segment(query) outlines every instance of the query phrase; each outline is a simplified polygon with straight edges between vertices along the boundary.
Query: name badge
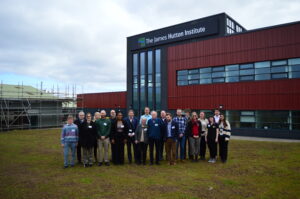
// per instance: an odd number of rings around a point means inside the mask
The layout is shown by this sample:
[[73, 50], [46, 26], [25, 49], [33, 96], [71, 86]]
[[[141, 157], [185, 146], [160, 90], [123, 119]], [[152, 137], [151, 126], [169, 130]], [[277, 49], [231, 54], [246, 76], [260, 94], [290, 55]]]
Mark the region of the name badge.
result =
[[145, 128], [144, 131], [147, 131], [147, 128]]
[[75, 132], [75, 129], [70, 130], [73, 132]]
[[88, 126], [88, 128], [92, 128], [92, 126]]
[[122, 128], [124, 128], [124, 125], [119, 126]]
[[210, 125], [207, 126], [210, 127]]
[[155, 124], [156, 128], [158, 125], [159, 124]]
[[132, 132], [132, 129], [129, 129], [129, 132]]
[[173, 129], [175, 129], [175, 126], [170, 127]]
[[104, 126], [107, 126], [107, 123], [104, 123]]

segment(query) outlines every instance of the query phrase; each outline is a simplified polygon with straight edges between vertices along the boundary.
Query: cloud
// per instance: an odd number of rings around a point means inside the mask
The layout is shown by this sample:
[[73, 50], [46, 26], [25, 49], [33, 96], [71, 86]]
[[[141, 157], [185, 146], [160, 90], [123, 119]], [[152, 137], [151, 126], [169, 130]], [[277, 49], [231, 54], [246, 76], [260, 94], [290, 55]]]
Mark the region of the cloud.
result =
[[240, 1], [236, 0], [226, 1], [201, 1], [191, 0], [181, 1], [177, 0], [159, 1], [116, 0], [112, 1], [90, 0], [85, 1], [79, 0], [66, 0], [62, 1], [56, 0], [49, 1], [27, 0], [1, 0], [0, 5], [0, 75], [11, 74], [43, 80], [62, 82], [66, 84], [76, 84], [84, 87], [84, 92], [98, 92], [122, 90], [126, 90], [126, 37], [159, 28], [223, 12], [229, 14], [247, 29], [251, 29], [299, 20], [300, 1], [281, 1], [277, 0], [269, 1]]

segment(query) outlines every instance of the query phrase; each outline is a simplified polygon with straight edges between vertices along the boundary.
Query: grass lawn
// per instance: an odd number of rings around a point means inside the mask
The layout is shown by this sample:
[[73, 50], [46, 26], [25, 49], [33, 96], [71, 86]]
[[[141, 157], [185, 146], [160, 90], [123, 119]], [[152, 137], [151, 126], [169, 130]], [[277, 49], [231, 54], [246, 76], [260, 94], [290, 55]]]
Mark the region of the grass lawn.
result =
[[210, 164], [206, 162], [192, 163], [180, 163], [175, 166], [168, 166], [164, 160], [160, 166], [140, 166], [132, 165], [101, 167], [84, 168], [78, 165], [73, 168], [63, 169], [63, 157], [60, 145], [60, 129], [46, 129], [41, 130], [29, 130], [0, 133], [0, 199], [19, 198], [29, 198], [33, 199], [40, 198], [117, 198], [194, 198], [291, 198], [300, 198], [300, 143], [286, 143], [245, 141], [231, 140], [229, 146], [229, 161], [225, 164], [220, 163]]

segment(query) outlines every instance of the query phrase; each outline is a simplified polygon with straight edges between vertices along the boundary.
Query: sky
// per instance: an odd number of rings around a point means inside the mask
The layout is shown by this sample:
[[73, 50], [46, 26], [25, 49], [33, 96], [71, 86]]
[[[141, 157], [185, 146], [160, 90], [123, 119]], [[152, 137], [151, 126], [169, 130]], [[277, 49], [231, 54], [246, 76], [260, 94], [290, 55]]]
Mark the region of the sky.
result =
[[0, 0], [0, 80], [6, 84], [20, 84], [38, 86], [43, 82], [43, 88], [49, 90], [58, 86], [63, 91], [68, 84], [71, 88], [75, 84], [78, 93], [121, 91], [126, 90], [126, 37], [180, 23], [224, 12], [228, 14], [248, 30], [300, 20], [300, 0], [273, 0], [265, 1], [249, 0], [245, 1], [235, 0], [218, 1], [214, 0], [207, 1], [191, 0], [166, 0], [162, 1], [148, 0], [141, 1], [135, 0], [50, 0], [46, 1], [36, 0]]

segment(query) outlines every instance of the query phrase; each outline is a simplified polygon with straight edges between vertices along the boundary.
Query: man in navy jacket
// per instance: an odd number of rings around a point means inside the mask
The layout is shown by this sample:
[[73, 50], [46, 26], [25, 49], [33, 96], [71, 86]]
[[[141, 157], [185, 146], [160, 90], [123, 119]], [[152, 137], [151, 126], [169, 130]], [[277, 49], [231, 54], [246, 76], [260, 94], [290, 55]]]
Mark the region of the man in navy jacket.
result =
[[179, 130], [178, 123], [172, 120], [172, 115], [169, 113], [167, 113], [166, 116], [165, 125], [164, 138], [166, 151], [170, 166], [171, 165], [175, 165], [176, 163], [176, 144], [179, 133]]
[[155, 155], [156, 163], [158, 166], [159, 164], [160, 144], [163, 131], [164, 131], [164, 124], [161, 119], [157, 118], [157, 113], [156, 111], [152, 111], [151, 114], [152, 118], [148, 120], [148, 135], [149, 139], [150, 157], [150, 165], [153, 165], [154, 157], [153, 159], [154, 146], [155, 144], [156, 157]]
[[131, 149], [133, 146], [134, 156], [134, 160], [136, 164], [138, 159], [137, 156], [137, 145], [135, 142], [135, 131], [139, 123], [139, 120], [134, 116], [134, 112], [133, 110], [129, 110], [128, 113], [128, 117], [127, 117], [124, 119], [128, 126], [128, 131], [127, 136], [128, 134], [127, 145], [127, 150], [128, 160], [131, 165], [132, 161], [132, 149]]

